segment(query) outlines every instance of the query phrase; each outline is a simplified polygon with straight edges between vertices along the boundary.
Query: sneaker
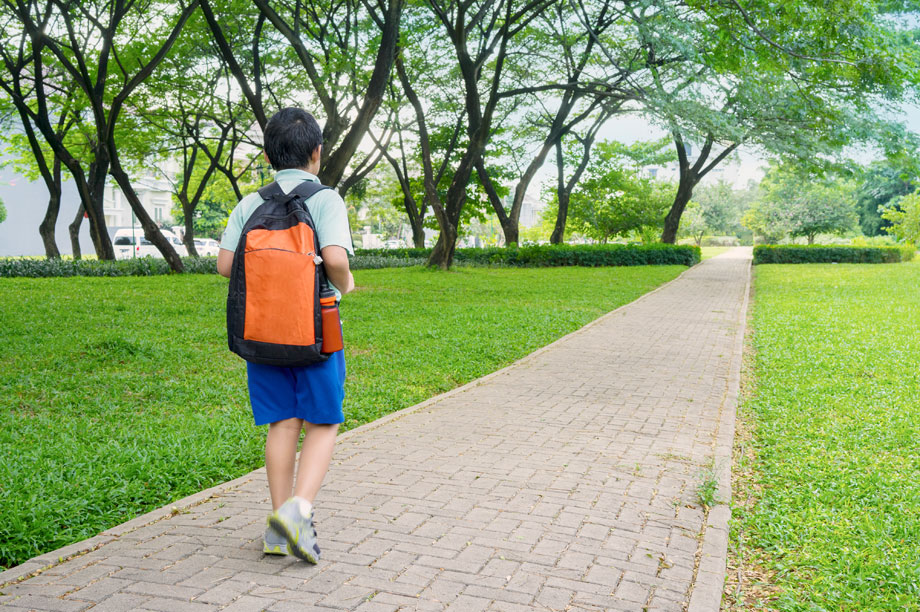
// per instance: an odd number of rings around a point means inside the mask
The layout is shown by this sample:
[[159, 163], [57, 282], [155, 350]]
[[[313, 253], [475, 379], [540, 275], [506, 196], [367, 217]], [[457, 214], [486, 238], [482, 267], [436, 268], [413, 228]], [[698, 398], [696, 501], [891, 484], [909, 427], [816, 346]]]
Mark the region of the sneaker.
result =
[[287, 501], [269, 517], [268, 523], [271, 528], [287, 540], [288, 550], [297, 557], [313, 564], [317, 563], [320, 557], [320, 550], [317, 544], [316, 533], [313, 523], [313, 515], [312, 510], [308, 516], [301, 515], [298, 503], [292, 498]]
[[265, 554], [278, 555], [288, 555], [288, 546], [286, 538], [276, 532], [271, 527], [267, 527], [264, 533], [263, 542], [263, 551]]

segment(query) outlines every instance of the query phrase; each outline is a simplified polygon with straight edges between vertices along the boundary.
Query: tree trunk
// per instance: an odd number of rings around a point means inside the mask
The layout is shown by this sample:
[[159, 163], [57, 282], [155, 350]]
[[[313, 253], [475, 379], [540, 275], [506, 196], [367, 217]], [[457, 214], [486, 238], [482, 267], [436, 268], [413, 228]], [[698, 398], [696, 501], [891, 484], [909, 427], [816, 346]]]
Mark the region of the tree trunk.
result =
[[663, 243], [672, 244], [676, 242], [681, 217], [692, 196], [693, 190], [699, 178], [691, 173], [685, 177], [682, 177], [672, 206], [664, 220], [664, 227], [661, 239]]
[[364, 100], [350, 129], [339, 146], [325, 161], [319, 177], [325, 185], [336, 186], [341, 179], [347, 166], [365, 135], [369, 126], [381, 104], [388, 85], [399, 39], [399, 26], [404, 0], [389, 0], [384, 19], [383, 28], [373, 71], [365, 92]]
[[519, 242], [519, 235], [518, 218], [513, 218], [508, 215], [493, 183], [485, 167], [483, 161], [480, 157], [476, 164], [477, 173], [486, 191], [494, 211], [498, 218], [504, 234], [506, 247]]
[[144, 232], [145, 238], [155, 245], [174, 272], [182, 272], [184, 267], [178, 254], [143, 207], [132, 187], [129, 178], [120, 165], [118, 159], [113, 157], [111, 161], [111, 172], [129, 203]]
[[186, 192], [177, 194], [183, 209], [184, 223], [184, 230], [183, 242], [187, 249], [190, 256], [199, 257], [194, 242], [194, 215], [196, 206], [190, 202]]
[[563, 244], [570, 198], [570, 193], [566, 190], [561, 190], [558, 194], [559, 208], [557, 213], [557, 217], [554, 229], [551, 235], [550, 243], [558, 245]]
[[413, 223], [411, 224], [413, 240], [414, 247], [421, 249], [425, 248], [425, 236], [424, 227], [420, 221], [417, 223]]
[[108, 233], [104, 215], [104, 192], [109, 164], [104, 150], [94, 150], [94, 155], [97, 161], [90, 164], [90, 175], [88, 179], [81, 173], [82, 180], [78, 179], [78, 190], [84, 206], [84, 210], [89, 220], [90, 234], [97, 256], [101, 260], [115, 260], [115, 255], [113, 245]]
[[[428, 260], [428, 265], [435, 266], [445, 270], [451, 267], [454, 255], [462, 211], [467, 199], [466, 190], [470, 180], [474, 164], [474, 160], [480, 156], [485, 144], [485, 139], [480, 135], [480, 139], [472, 139], [465, 154], [459, 163], [446, 195], [442, 212], [438, 214], [438, 209], [432, 202], [432, 207], [435, 211], [440, 230], [439, 239]], [[433, 190], [433, 186], [426, 185], [426, 191]]]
[[42, 238], [47, 259], [60, 259], [60, 252], [56, 243], [55, 235], [56, 225], [60, 210], [61, 190], [61, 161], [55, 156], [52, 172], [52, 183], [47, 185], [49, 190], [49, 198], [48, 207], [43, 220], [39, 227], [39, 231]]
[[73, 221], [68, 227], [71, 242], [73, 257], [74, 260], [78, 260], [82, 259], [82, 254], [79, 239], [80, 228], [84, 217], [85, 211], [84, 205], [81, 203], [78, 207], [76, 215]]
[[564, 160], [562, 148], [562, 142], [560, 138], [555, 144], [556, 152], [557, 176], [557, 192], [558, 208], [555, 226], [550, 239], [551, 244], [559, 245], [563, 243], [569, 205], [570, 196], [570, 192], [566, 187], [566, 183], [564, 177]]
[[432, 266], [436, 266], [444, 270], [449, 269], [452, 264], [454, 254], [456, 249], [457, 233], [455, 227], [448, 226], [446, 227], [442, 226], [438, 240], [428, 260], [428, 265]]

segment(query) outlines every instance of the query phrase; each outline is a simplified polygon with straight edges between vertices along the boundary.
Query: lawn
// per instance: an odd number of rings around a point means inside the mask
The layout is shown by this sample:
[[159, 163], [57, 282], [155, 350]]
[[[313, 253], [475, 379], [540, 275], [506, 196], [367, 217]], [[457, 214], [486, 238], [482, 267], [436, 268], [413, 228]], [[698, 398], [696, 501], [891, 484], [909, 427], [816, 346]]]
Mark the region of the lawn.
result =
[[[226, 280], [213, 275], [101, 278], [0, 279], [0, 509], [0, 567], [10, 567], [36, 555], [85, 538], [162, 505], [260, 467], [265, 429], [253, 427], [246, 393], [244, 363], [227, 350], [224, 323]], [[680, 274], [684, 266], [652, 267], [517, 269], [462, 268], [446, 273], [417, 268], [357, 271], [358, 292], [345, 298], [342, 307], [349, 375], [346, 391], [346, 428], [354, 427], [494, 371]]]
[[756, 606], [749, 600], [744, 609], [888, 611], [920, 610], [920, 366], [920, 264], [830, 265], [757, 265], [754, 313], [752, 396], [741, 405], [741, 418], [751, 438], [740, 442], [749, 448], [736, 467], [745, 476], [735, 496], [733, 547], [741, 546], [744, 559], [757, 559], [780, 591], [773, 601]]
[[704, 261], [711, 258], [722, 254], [730, 250], [735, 247], [701, 247], [701, 260]]

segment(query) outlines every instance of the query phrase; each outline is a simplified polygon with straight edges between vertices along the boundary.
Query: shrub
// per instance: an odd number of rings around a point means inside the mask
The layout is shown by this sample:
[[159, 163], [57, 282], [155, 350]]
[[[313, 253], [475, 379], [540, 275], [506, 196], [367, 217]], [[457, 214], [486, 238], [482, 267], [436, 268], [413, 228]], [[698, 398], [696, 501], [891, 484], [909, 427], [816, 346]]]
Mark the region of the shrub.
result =
[[[645, 265], [693, 265], [700, 262], [700, 249], [694, 246], [657, 244], [643, 245], [574, 245], [477, 248], [457, 249], [454, 262], [463, 265], [509, 267], [544, 267], [577, 266], [589, 267]], [[171, 270], [164, 259], [148, 257], [116, 261], [49, 259], [34, 257], [0, 258], [0, 277], [125, 276], [146, 276], [170, 274]], [[402, 249], [359, 249], [349, 262], [352, 269], [376, 269], [425, 265], [431, 249], [406, 248]], [[216, 274], [216, 257], [182, 257], [185, 274]]]
[[703, 246], [718, 247], [729, 247], [740, 246], [740, 241], [738, 237], [734, 236], [704, 236], [701, 245]]
[[841, 246], [800, 245], [768, 246], [768, 245], [754, 247], [754, 264], [784, 263], [897, 263], [901, 261], [907, 261], [914, 256], [912, 247], [908, 256], [907, 249], [900, 247], [863, 247]]
[[[23, 258], [10, 258], [0, 259], [0, 277], [50, 277], [73, 276], [143, 276], [169, 274], [169, 267], [165, 260], [147, 257], [119, 261], [87, 259], [75, 260]], [[195, 262], [195, 258], [187, 257], [182, 260], [187, 271], [196, 273], [216, 272], [216, 257], [203, 258]]]
[[[115, 261], [52, 259], [28, 257], [18, 257], [0, 258], [0, 277], [57, 277], [80, 276], [103, 276], [114, 277], [163, 275], [172, 273], [164, 259], [148, 257]], [[405, 258], [399, 259], [374, 255], [361, 255], [351, 259], [351, 269], [374, 269], [425, 265], [426, 257]], [[184, 272], [190, 274], [217, 274], [216, 257], [183, 257]]]
[[[587, 267], [643, 265], [693, 265], [700, 262], [700, 250], [697, 246], [661, 244], [635, 245], [608, 244], [604, 245], [537, 245], [516, 247], [462, 248], [455, 251], [454, 261], [460, 264], [517, 267], [539, 267], [582, 266]], [[405, 248], [401, 249], [356, 250], [357, 256], [372, 256], [396, 259], [427, 259], [432, 249]]]

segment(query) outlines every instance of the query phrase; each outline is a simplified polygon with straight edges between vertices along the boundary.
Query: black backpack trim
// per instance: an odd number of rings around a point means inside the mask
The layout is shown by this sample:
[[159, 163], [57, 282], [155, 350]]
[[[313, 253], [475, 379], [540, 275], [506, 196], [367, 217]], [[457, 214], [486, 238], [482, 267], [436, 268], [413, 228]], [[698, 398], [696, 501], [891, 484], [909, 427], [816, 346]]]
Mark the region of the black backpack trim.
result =
[[305, 201], [320, 191], [331, 188], [312, 181], [304, 181], [286, 194], [275, 181], [257, 190], [264, 201], [253, 212], [243, 227], [234, 257], [228, 290], [227, 313], [228, 346], [230, 350], [249, 362], [271, 365], [293, 367], [309, 365], [327, 360], [329, 355], [321, 352], [322, 340], [322, 317], [320, 305], [320, 294], [332, 291], [326, 276], [324, 266], [321, 262], [315, 266], [314, 291], [314, 326], [316, 343], [307, 346], [269, 343], [244, 338], [246, 297], [245, 254], [246, 239], [250, 231], [256, 229], [286, 229], [305, 221], [314, 232], [314, 253], [320, 254], [319, 239], [314, 221]]

